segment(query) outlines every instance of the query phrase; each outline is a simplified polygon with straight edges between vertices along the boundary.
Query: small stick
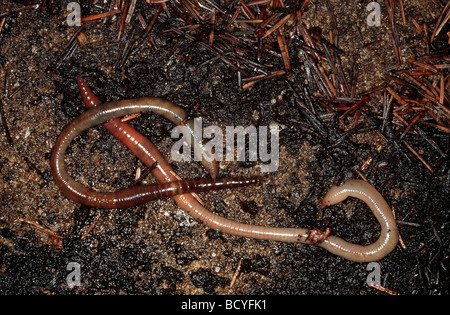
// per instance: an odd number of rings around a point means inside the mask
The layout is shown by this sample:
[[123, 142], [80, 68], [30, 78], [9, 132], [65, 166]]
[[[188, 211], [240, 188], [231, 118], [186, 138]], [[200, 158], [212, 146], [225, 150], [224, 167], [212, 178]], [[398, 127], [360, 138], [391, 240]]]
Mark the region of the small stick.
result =
[[[403, 240], [400, 233], [399, 232], [398, 238], [399, 236], [399, 240], [400, 246], [404, 249], [408, 248], [406, 246], [406, 245]], [[397, 223], [396, 217], [396, 213], [394, 207], [392, 207], [392, 211], [394, 218], [396, 221]]]
[[289, 54], [284, 38], [281, 33], [281, 31], [277, 32], [277, 39], [280, 49], [282, 55], [282, 59], [284, 64], [285, 69], [289, 74], [291, 71], [290, 59]]
[[242, 261], [243, 260], [242, 257], [239, 261], [238, 265], [235, 271], [231, 282], [229, 288], [231, 289], [234, 285], [239, 274], [241, 269]]
[[122, 9], [121, 13], [121, 17], [119, 25], [118, 38], [119, 42], [120, 41], [123, 35], [125, 27], [126, 19], [129, 11], [130, 5], [130, 1], [126, 1]]
[[80, 239], [83, 240], [90, 232], [96, 223], [100, 218], [101, 217], [101, 213], [98, 213], [96, 217], [89, 227], [88, 228], [83, 234]]
[[9, 73], [6, 69], [5, 71], [4, 82], [4, 94], [5, 98], [8, 98], [8, 94], [9, 90], [8, 91], [9, 83]]
[[131, 0], [130, 6], [128, 12], [127, 16], [125, 20], [125, 24], [129, 24], [130, 22], [135, 9], [136, 1], [137, 0]]
[[247, 15], [249, 19], [254, 19], [252, 20], [256, 19], [254, 14], [253, 13], [248, 7], [242, 0], [238, 1], [240, 2], [241, 6], [243, 9], [244, 14], [246, 14]]
[[160, 4], [157, 9], [157, 10], [152, 18], [151, 22], [148, 24], [143, 36], [143, 38], [139, 45], [135, 48], [131, 54], [133, 54], [137, 51], [146, 43], [147, 43], [150, 38], [153, 27], [158, 17], [162, 11], [163, 9], [163, 4]]
[[447, 133], [450, 133], [450, 128], [444, 126], [440, 124], [437, 124], [426, 121], [421, 121], [420, 123], [424, 125], [426, 125], [434, 127], [438, 129]]
[[356, 170], [358, 174], [361, 178], [363, 180], [367, 182], [368, 182], [367, 178], [364, 176], [360, 170]]
[[30, 10], [37, 9], [39, 8], [39, 4], [35, 4], [31, 5], [25, 6], [24, 7], [17, 9], [0, 13], [0, 18], [6, 17], [7, 16], [12, 13], [18, 13]]
[[425, 69], [433, 72], [437, 74], [439, 73], [438, 69], [434, 67], [434, 66], [427, 63], [418, 61], [412, 58], [408, 58], [408, 62], [413, 64], [419, 67], [421, 67]]
[[28, 77], [25, 82], [24, 82], [18, 87], [13, 91], [11, 93], [9, 96], [9, 98], [16, 94], [19, 91], [24, 87], [26, 83], [28, 83], [31, 79], [31, 77]]
[[3, 17], [0, 23], [0, 34], [2, 30], [5, 22], [6, 21], [6, 17]]
[[[360, 168], [361, 170], [362, 171], [363, 171], [369, 167], [369, 166], [373, 161], [373, 157], [369, 157], [363, 164]], [[383, 146], [381, 143], [376, 149], [376, 151], [380, 152]]]
[[250, 78], [246, 78], [242, 79], [243, 82], [258, 81], [256, 80], [266, 79], [270, 77], [270, 78], [278, 76], [281, 76], [285, 74], [286, 72], [282, 70], [277, 70], [279, 71], [274, 71], [269, 74], [270, 75], [263, 74], [255, 76]]
[[209, 45], [213, 45], [214, 38], [215, 24], [215, 14], [212, 14], [211, 17], [211, 28], [209, 36]]
[[421, 161], [430, 172], [434, 173], [434, 171], [432, 167], [425, 161], [421, 155], [404, 140], [402, 140], [403, 144]]
[[347, 115], [353, 112], [354, 112], [363, 106], [369, 101], [372, 99], [369, 96], [365, 95], [360, 100], [353, 105], [345, 112], [338, 118], [342, 119], [345, 118]]
[[322, 74], [322, 76], [326, 84], [328, 85], [329, 89], [336, 98], [338, 95], [338, 94], [334, 86], [328, 77], [325, 72], [325, 69], [323, 67], [319, 67], [319, 70]]
[[124, 46], [119, 59], [118, 59], [116, 63], [115, 68], [122, 68], [128, 58], [131, 56], [132, 52], [131, 50], [134, 43], [134, 38], [135, 28], [133, 28], [131, 32], [129, 34], [129, 39], [127, 39]]
[[398, 293], [392, 290], [386, 288], [382, 286], [373, 284], [370, 284], [370, 286], [382, 292], [386, 293], [390, 295], [398, 295]]
[[121, 118], [121, 122], [125, 122], [136, 118], [141, 116], [143, 114], [139, 113], [136, 113], [138, 114], [134, 114]]
[[34, 228], [51, 236], [52, 237], [60, 239], [63, 239], [63, 237], [57, 234], [53, 231], [43, 226], [37, 222], [34, 222], [30, 220], [19, 218], [19, 221], [30, 225]]
[[386, 90], [403, 106], [407, 105], [407, 104], [403, 99], [403, 98], [398, 95], [393, 89], [388, 86], [387, 88], [386, 86]]
[[404, 137], [417, 121], [424, 115], [425, 111], [421, 111], [419, 114], [414, 117], [405, 129], [404, 131], [399, 138], [400, 140], [404, 138]]
[[311, 0], [305, 0], [303, 3], [303, 4], [299, 11], [300, 17], [301, 15], [304, 11], [308, 5], [310, 1]]
[[399, 225], [403, 225], [416, 227], [420, 227], [422, 225], [414, 222], [410, 222], [401, 220], [396, 220], [397, 224]]
[[100, 19], [106, 17], [118, 14], [119, 13], [121, 13], [121, 10], [119, 9], [115, 9], [117, 10], [114, 10], [102, 13], [89, 16], [83, 17], [81, 18], [81, 22], [83, 22]]
[[405, 15], [404, 8], [403, 0], [399, 0], [401, 14], [402, 18], [403, 26], [406, 27], [406, 19]]
[[291, 14], [287, 14], [287, 15], [278, 21], [274, 26], [267, 31], [265, 33], [262, 37], [263, 38], [267, 37], [273, 33], [276, 30], [286, 23], [291, 16]]
[[251, 1], [246, 4], [248, 7], [253, 6], [267, 4], [271, 2], [273, 0], [253, 0], [255, 1]]
[[9, 132], [9, 130], [6, 120], [3, 107], [3, 103], [0, 98], [0, 124], [3, 128], [5, 136], [9, 145], [13, 145], [13, 141]]
[[166, 2], [171, 1], [169, 0], [146, 0], [147, 3], [152, 4], [164, 4]]
[[261, 75], [250, 78], [246, 78], [242, 79], [243, 82], [247, 82], [241, 87], [244, 89], [246, 89], [252, 86], [257, 82], [261, 80], [265, 80], [274, 78], [286, 74], [286, 72], [282, 70], [280, 70], [272, 72], [268, 75]]
[[[447, 2], [447, 3], [438, 19], [434, 30], [431, 36], [430, 41], [431, 42], [433, 42], [436, 36], [438, 36], [438, 35], [444, 26], [448, 21], [450, 17], [450, 2]], [[445, 19], [444, 17], [445, 15]]]

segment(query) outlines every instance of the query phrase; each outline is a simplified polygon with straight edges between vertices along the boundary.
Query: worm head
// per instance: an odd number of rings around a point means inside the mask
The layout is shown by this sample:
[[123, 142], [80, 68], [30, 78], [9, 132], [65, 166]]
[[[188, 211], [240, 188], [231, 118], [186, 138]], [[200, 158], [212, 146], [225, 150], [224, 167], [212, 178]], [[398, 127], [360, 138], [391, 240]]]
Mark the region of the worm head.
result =
[[345, 188], [344, 190], [341, 186], [333, 185], [323, 198], [321, 206], [324, 208], [325, 207], [339, 203], [347, 198], [348, 196], [345, 192], [344, 194]]

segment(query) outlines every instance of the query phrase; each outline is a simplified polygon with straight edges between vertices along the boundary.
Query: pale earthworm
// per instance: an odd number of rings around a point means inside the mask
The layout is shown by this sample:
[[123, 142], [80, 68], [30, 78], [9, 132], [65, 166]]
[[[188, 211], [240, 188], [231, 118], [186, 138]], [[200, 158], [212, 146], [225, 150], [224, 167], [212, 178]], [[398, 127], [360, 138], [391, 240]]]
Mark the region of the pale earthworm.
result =
[[374, 243], [364, 246], [347, 242], [335, 236], [330, 236], [318, 245], [333, 253], [353, 261], [367, 262], [380, 260], [392, 251], [396, 246], [398, 242], [399, 236], [398, 228], [393, 214], [388, 204], [381, 194], [370, 184], [363, 180], [349, 179], [339, 186], [335, 185], [329, 189], [322, 202], [322, 207], [336, 204], [350, 197], [358, 198], [366, 203], [372, 211], [381, 226], [381, 230], [379, 238]]
[[[314, 229], [270, 227], [258, 226], [242, 223], [227, 219], [210, 212], [197, 201], [191, 193], [171, 197], [176, 201], [177, 205], [197, 220], [203, 222], [206, 226], [226, 233], [249, 238], [299, 243], [314, 244], [348, 260], [358, 262], [368, 262], [382, 259], [394, 249], [398, 241], [398, 230], [395, 220], [388, 204], [377, 190], [367, 182], [360, 180], [347, 180], [343, 185], [333, 186], [325, 196], [322, 203], [322, 207], [338, 203], [350, 196], [363, 200], [370, 208], [381, 225], [381, 231], [378, 240], [369, 245], [359, 245], [348, 242], [338, 237], [330, 235], [328, 230], [324, 233]], [[177, 179], [171, 167], [154, 145], [146, 139], [146, 146], [145, 150], [141, 148], [139, 152], [144, 152], [149, 155], [149, 160], [158, 162], [152, 172], [159, 182], [173, 181]], [[125, 124], [119, 120], [117, 124], [109, 126], [109, 130], [114, 134], [119, 133]], [[93, 94], [87, 88], [87, 95]], [[133, 129], [132, 133], [137, 132]]]

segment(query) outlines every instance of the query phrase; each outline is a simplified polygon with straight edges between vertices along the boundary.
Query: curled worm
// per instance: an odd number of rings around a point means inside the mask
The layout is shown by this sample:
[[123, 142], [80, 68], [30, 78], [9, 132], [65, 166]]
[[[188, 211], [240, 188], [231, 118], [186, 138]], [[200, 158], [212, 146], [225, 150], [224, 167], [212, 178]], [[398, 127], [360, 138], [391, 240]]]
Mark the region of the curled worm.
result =
[[[359, 245], [348, 242], [338, 237], [322, 233], [316, 229], [269, 227], [252, 225], [238, 222], [221, 217], [211, 212], [198, 202], [192, 194], [177, 195], [172, 197], [179, 207], [196, 219], [202, 222], [210, 228], [234, 235], [252, 238], [288, 242], [296, 242], [317, 245], [335, 254], [351, 261], [366, 262], [380, 260], [394, 249], [398, 241], [398, 232], [395, 220], [388, 204], [377, 190], [368, 183], [360, 180], [347, 180], [343, 185], [333, 186], [325, 196], [322, 203], [323, 207], [338, 203], [349, 197], [353, 197], [363, 200], [370, 208], [381, 225], [381, 231], [378, 240], [368, 245]], [[176, 181], [177, 178], [170, 165], [153, 144], [128, 124], [117, 119], [113, 119], [104, 125], [109, 131], [127, 145], [141, 161], [149, 166], [153, 165], [155, 161], [159, 161], [151, 172], [160, 183]], [[86, 104], [95, 97], [85, 84], [79, 80], [80, 86], [86, 105], [91, 106], [99, 105], [99, 101], [94, 99], [91, 105]], [[135, 139], [135, 145], [130, 145], [131, 139]]]
[[[170, 102], [157, 98], [143, 98], [141, 99], [113, 102], [92, 108], [81, 115], [65, 128], [58, 139], [53, 149], [51, 160], [52, 172], [56, 183], [65, 195], [76, 202], [95, 207], [106, 208], [125, 208], [144, 203], [148, 201], [181, 194], [193, 191], [203, 191], [239, 187], [258, 183], [259, 178], [237, 178], [203, 179], [183, 181], [173, 181], [158, 185], [146, 186], [137, 186], [111, 193], [98, 192], [90, 189], [74, 180], [65, 170], [64, 155], [71, 141], [84, 130], [114, 118], [143, 111], [152, 111], [164, 117], [176, 120], [181, 119], [180, 108]], [[128, 140], [135, 143], [133, 145], [140, 146], [134, 138]]]
[[389, 206], [381, 194], [371, 185], [367, 182], [362, 180], [349, 179], [342, 186], [333, 186], [326, 194], [322, 202], [322, 207], [339, 203], [349, 197], [354, 197], [360, 199], [366, 203], [372, 211], [381, 226], [381, 231], [378, 240], [369, 245], [363, 246], [347, 242], [338, 237], [332, 236], [328, 237], [319, 245], [332, 253], [337, 254], [350, 260], [367, 262], [379, 260], [391, 252], [397, 245], [399, 234], [396, 222], [392, 212]]
[[[182, 125], [185, 127], [190, 136], [186, 140], [191, 146], [195, 156], [195, 159], [200, 161], [212, 178], [216, 178], [218, 176], [219, 164], [215, 157], [214, 152], [210, 152], [197, 137], [195, 130], [201, 130], [201, 126], [193, 119], [188, 119], [188, 115], [184, 109], [168, 101], [158, 98], [141, 98], [136, 102], [142, 105], [146, 103], [153, 103], [156, 107], [151, 111], [157, 114], [163, 116], [177, 126]], [[77, 82], [84, 102], [86, 107], [89, 108], [103, 104], [95, 95], [80, 76], [77, 76]], [[117, 119], [115, 124], [118, 124], [125, 128], [132, 133], [134, 137], [139, 138], [140, 141], [133, 141], [136, 143], [144, 142], [148, 143], [145, 137], [138, 132], [127, 123], [118, 122], [121, 119]], [[129, 142], [122, 141], [128, 132], [124, 132], [121, 136], [119, 131], [116, 136], [128, 147], [128, 145], [134, 145]], [[115, 103], [127, 105], [133, 103], [134, 100], [123, 100]], [[103, 125], [108, 129], [108, 125], [112, 126], [114, 124], [108, 123]]]

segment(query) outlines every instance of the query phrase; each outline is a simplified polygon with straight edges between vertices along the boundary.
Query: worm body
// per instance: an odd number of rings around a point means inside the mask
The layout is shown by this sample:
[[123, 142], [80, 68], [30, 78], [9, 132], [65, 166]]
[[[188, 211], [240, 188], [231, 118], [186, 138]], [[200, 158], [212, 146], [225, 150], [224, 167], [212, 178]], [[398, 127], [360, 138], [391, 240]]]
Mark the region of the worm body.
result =
[[[163, 116], [177, 126], [182, 124], [191, 137], [186, 139], [191, 146], [197, 161], [199, 159], [212, 178], [218, 177], [219, 164], [215, 157], [214, 152], [210, 152], [197, 137], [195, 130], [201, 130], [201, 126], [197, 126], [195, 119], [188, 119], [187, 113], [180, 107], [168, 101], [158, 98], [143, 98], [139, 99], [140, 104], [152, 103], [161, 108], [158, 110], [151, 110], [156, 114]], [[152, 146], [151, 142], [127, 123], [123, 122], [118, 118], [103, 124], [103, 126], [116, 136], [120, 140], [131, 150], [130, 146], [139, 146], [138, 150], [144, 150], [150, 144]], [[81, 77], [77, 75], [77, 81], [82, 97], [84, 103], [87, 108], [98, 106], [102, 103], [95, 95]], [[135, 100], [125, 100], [117, 102], [120, 104], [129, 105]], [[132, 135], [135, 141], [125, 141], [126, 137]], [[143, 158], [152, 156], [144, 152], [142, 155]], [[126, 130], [115, 132], [111, 130], [119, 130], [123, 128]], [[146, 165], [145, 161], [142, 162]]]
[[[84, 130], [114, 118], [143, 111], [151, 111], [167, 118], [178, 120], [183, 116], [182, 109], [168, 101], [156, 98], [142, 98], [142, 99], [114, 102], [91, 108], [76, 119], [64, 130], [58, 139], [52, 152], [51, 163], [52, 172], [56, 183], [65, 195], [76, 202], [95, 207], [108, 208], [125, 208], [140, 204], [163, 197], [168, 197], [193, 191], [203, 191], [239, 187], [257, 183], [259, 180], [255, 178], [211, 179], [205, 179], [186, 181], [173, 181], [161, 185], [145, 186], [135, 186], [119, 191], [110, 193], [96, 192], [77, 182], [66, 172], [64, 162], [64, 155], [71, 141]], [[132, 137], [127, 140], [128, 144], [140, 150], [139, 154], [148, 156], [145, 152], [146, 148], [142, 147], [137, 139]], [[119, 139], [123, 140], [128, 134], [119, 133]], [[120, 129], [113, 121], [113, 127]]]
[[211, 179], [180, 180], [154, 185], [134, 186], [114, 192], [100, 192], [94, 191], [80, 184], [75, 186], [75, 180], [66, 178], [63, 185], [60, 187], [64, 194], [72, 200], [78, 203], [93, 207], [110, 209], [127, 208], [154, 200], [190, 192], [204, 192], [214, 190], [240, 187], [257, 183], [259, 178], [235, 178], [231, 179], [227, 178]]
[[[289, 228], [258, 226], [238, 222], [221, 217], [211, 212], [198, 202], [193, 195], [188, 193], [174, 196], [172, 198], [180, 208], [209, 227], [226, 233], [249, 238], [279, 241], [311, 244], [319, 246], [335, 254], [351, 261], [361, 262], [374, 261], [381, 259], [391, 252], [396, 246], [398, 239], [398, 232], [395, 220], [387, 203], [375, 188], [366, 182], [359, 180], [349, 180], [340, 186], [333, 186], [324, 198], [322, 203], [323, 207], [337, 203], [349, 197], [354, 197], [363, 200], [370, 208], [381, 225], [381, 232], [377, 241], [367, 246], [350, 243], [338, 237], [326, 234], [317, 241], [310, 236], [316, 231], [303, 228]], [[153, 144], [128, 124], [116, 118], [104, 124], [109, 131], [127, 145], [141, 161], [150, 166], [156, 161], [159, 161], [151, 172], [160, 183], [177, 181], [177, 178], [170, 165]], [[95, 97], [86, 85], [79, 79], [80, 89], [86, 104]], [[120, 104], [128, 104], [130, 101]], [[133, 145], [128, 143], [135, 141]], [[88, 101], [87, 96], [91, 96]]]
[[371, 185], [367, 181], [350, 179], [346, 181], [342, 186], [333, 186], [326, 194], [322, 202], [322, 207], [336, 204], [344, 200], [348, 197], [358, 198], [366, 203], [372, 211], [381, 227], [380, 235], [377, 241], [369, 245], [363, 246], [347, 242], [335, 236], [331, 236], [327, 238], [319, 245], [331, 252], [351, 260], [369, 262], [381, 259], [393, 250], [397, 244], [399, 236], [397, 225], [391, 209], [381, 194]]

